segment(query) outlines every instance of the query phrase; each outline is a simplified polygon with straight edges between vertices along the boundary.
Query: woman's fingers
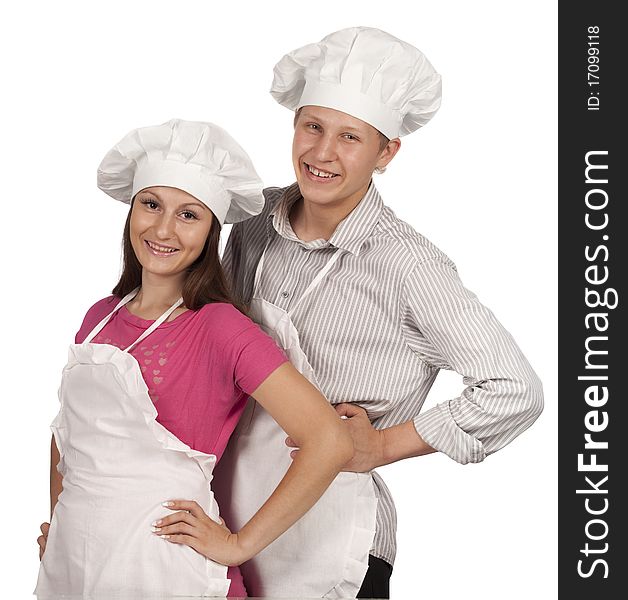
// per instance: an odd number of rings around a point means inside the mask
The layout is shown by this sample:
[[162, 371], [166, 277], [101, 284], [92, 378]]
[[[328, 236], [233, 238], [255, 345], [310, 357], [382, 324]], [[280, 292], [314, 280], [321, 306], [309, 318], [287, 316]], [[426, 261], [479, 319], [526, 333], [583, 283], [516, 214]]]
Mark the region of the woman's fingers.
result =
[[202, 554], [201, 549], [202, 545], [199, 540], [195, 537], [185, 534], [173, 534], [162, 536], [162, 539], [172, 543], [186, 545], [192, 548], [198, 552]]
[[208, 516], [206, 514], [197, 502], [193, 501], [185, 500], [170, 500], [162, 504], [170, 510], [179, 511], [187, 511], [197, 518], [201, 519]]
[[50, 526], [50, 523], [45, 522], [40, 525], [40, 530], [43, 534], [37, 538], [37, 542], [39, 546], [39, 559], [41, 560], [45, 550]]
[[[215, 521], [206, 514], [197, 502], [184, 500], [173, 500], [162, 503], [168, 508], [176, 512], [155, 521], [152, 525], [152, 531], [164, 540], [169, 542], [188, 546], [206, 557], [210, 557], [219, 562], [239, 560], [238, 556], [234, 559], [227, 553], [232, 550], [233, 542], [229, 542], [234, 536], [225, 525], [223, 519], [219, 518]], [[224, 551], [218, 555], [214, 555], [220, 549]], [[221, 555], [226, 553], [226, 559]]]
[[212, 526], [218, 527], [221, 532], [225, 532], [231, 535], [231, 531], [226, 525], [225, 521], [220, 517], [218, 517], [219, 521], [219, 522], [214, 521], [213, 519], [209, 519], [209, 521], [214, 525]]
[[182, 522], [191, 525], [195, 525], [199, 520], [196, 516], [186, 511], [179, 511], [164, 517], [156, 521], [151, 525], [154, 527], [163, 527], [171, 525]]
[[[206, 556], [211, 543], [231, 535], [231, 534], [221, 518], [219, 523], [206, 516], [203, 520], [198, 519], [192, 515], [180, 512], [170, 516], [176, 518], [182, 517], [181, 520], [169, 525], [153, 527], [153, 532], [164, 540], [173, 543], [185, 545]], [[192, 525], [187, 521], [193, 520]]]
[[43, 535], [38, 537], [37, 541], [39, 546], [39, 558], [41, 561], [46, 545], [46, 539]]
[[203, 510], [197, 502], [184, 500], [177, 500], [175, 501], [169, 501], [166, 503], [171, 510], [177, 510], [177, 512], [166, 516], [154, 522], [152, 527], [165, 527], [176, 523], [183, 522], [196, 527], [201, 523], [210, 524], [225, 528], [224, 522], [221, 518], [219, 524], [209, 517]]
[[193, 537], [198, 537], [198, 529], [192, 525], [185, 522], [178, 522], [171, 525], [164, 526], [158, 527], [153, 527], [153, 531], [159, 536], [169, 536], [175, 534], [184, 534]]

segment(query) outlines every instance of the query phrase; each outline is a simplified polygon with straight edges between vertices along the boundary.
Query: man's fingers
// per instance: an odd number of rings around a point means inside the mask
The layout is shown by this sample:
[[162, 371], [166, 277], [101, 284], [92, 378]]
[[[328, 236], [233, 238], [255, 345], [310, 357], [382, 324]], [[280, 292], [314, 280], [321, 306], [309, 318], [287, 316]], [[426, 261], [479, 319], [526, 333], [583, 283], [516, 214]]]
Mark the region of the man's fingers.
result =
[[359, 406], [351, 403], [342, 403], [340, 404], [334, 405], [336, 412], [341, 416], [345, 416], [349, 418], [361, 414], [366, 414], [366, 410]]
[[289, 437], [288, 436], [285, 440], [285, 442], [287, 446], [296, 448], [299, 446]]
[[50, 525], [48, 522], [45, 522], [40, 525], [40, 531], [41, 531], [43, 535], [47, 537], [49, 531]]

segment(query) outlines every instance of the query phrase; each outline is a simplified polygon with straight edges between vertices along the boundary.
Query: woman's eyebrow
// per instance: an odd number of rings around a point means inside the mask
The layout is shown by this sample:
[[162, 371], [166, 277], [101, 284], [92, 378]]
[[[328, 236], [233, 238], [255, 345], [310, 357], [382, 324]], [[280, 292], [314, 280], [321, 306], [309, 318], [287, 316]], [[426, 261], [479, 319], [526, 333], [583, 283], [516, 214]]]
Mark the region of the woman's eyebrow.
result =
[[203, 203], [197, 202], [188, 202], [181, 205], [180, 204], [180, 208], [191, 206], [203, 209], [207, 209], [207, 208]]

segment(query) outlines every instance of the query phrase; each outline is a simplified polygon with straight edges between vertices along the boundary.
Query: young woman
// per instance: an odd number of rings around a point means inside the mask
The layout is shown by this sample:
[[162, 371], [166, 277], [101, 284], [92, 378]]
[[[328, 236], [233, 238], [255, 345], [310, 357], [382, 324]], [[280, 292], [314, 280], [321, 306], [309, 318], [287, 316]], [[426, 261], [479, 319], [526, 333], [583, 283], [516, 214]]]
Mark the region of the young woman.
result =
[[[352, 443], [338, 416], [319, 391], [288, 362], [284, 352], [233, 303], [218, 260], [220, 225], [260, 213], [263, 203], [261, 184], [246, 154], [224, 131], [212, 124], [173, 120], [163, 125], [134, 130], [105, 156], [98, 173], [98, 186], [112, 197], [132, 204], [124, 231], [124, 268], [112, 295], [99, 301], [88, 311], [71, 350], [59, 393], [61, 408], [53, 424], [51, 463], [51, 525], [44, 524], [39, 540], [42, 558], [36, 594], [67, 594], [246, 595], [236, 567], [259, 552], [295, 523], [318, 499], [353, 453]], [[230, 532], [220, 518], [210, 485], [214, 465], [221, 456], [250, 394], [301, 447], [296, 460], [269, 498], [238, 532]]]

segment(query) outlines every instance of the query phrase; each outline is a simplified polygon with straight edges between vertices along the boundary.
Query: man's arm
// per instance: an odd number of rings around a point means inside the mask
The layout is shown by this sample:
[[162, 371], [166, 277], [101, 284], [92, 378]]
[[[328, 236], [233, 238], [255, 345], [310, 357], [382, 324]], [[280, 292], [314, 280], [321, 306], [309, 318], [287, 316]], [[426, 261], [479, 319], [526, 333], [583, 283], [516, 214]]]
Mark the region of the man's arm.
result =
[[354, 457], [344, 466], [343, 471], [363, 472], [404, 459], [419, 456], [436, 452], [436, 450], [426, 443], [417, 432], [414, 423], [410, 421], [380, 430], [373, 428], [365, 410], [353, 404], [344, 403], [335, 406], [336, 410], [344, 419], [345, 425], [349, 428], [354, 444]]
[[480, 462], [488, 455], [502, 448], [524, 431], [537, 419], [544, 407], [541, 382], [512, 337], [499, 322], [490, 310], [481, 304], [475, 295], [463, 286], [453, 264], [446, 260], [436, 258], [418, 264], [406, 280], [403, 317], [404, 331], [408, 345], [421, 359], [438, 368], [451, 369], [463, 376], [463, 383], [467, 386], [458, 397], [442, 402], [412, 419], [417, 432], [426, 443], [460, 463]]
[[[371, 423], [366, 411], [357, 405], [349, 403], [344, 403], [333, 406], [343, 419], [345, 426], [349, 429], [354, 445], [354, 454], [350, 461], [343, 466], [343, 471], [357, 472], [367, 472], [378, 467], [408, 458], [420, 456], [436, 452], [436, 450], [427, 444], [417, 432], [412, 421], [381, 429], [375, 429]], [[288, 436], [285, 443], [290, 447], [295, 448], [290, 456], [294, 459], [298, 450], [298, 445]]]
[[401, 424], [377, 431], [369, 423], [365, 412], [353, 405], [347, 424], [353, 436], [356, 455], [344, 470], [364, 471], [410, 457], [441, 451], [459, 463], [480, 462], [488, 455], [502, 448], [524, 431], [537, 419], [543, 408], [542, 384], [511, 336], [496, 319], [492, 312], [480, 303], [475, 295], [464, 288], [453, 265], [444, 258], [433, 258], [417, 265], [406, 279], [402, 302], [402, 325], [406, 342], [419, 359], [438, 369], [451, 369], [461, 374], [466, 387], [458, 397], [445, 401]]

